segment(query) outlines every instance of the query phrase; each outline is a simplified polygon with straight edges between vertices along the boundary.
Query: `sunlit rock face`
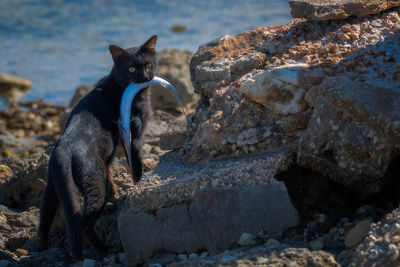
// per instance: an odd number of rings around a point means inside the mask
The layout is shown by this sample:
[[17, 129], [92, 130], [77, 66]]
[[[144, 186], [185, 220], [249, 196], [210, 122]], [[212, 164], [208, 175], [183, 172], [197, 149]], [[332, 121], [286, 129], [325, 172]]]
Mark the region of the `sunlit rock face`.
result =
[[270, 151], [289, 146], [296, 148], [298, 164], [331, 176], [334, 180], [367, 193], [373, 193], [381, 190], [383, 176], [393, 157], [399, 153], [399, 130], [400, 112], [399, 107], [400, 69], [397, 65], [399, 61], [399, 35], [400, 24], [399, 9], [394, 9], [364, 18], [352, 18], [345, 20], [318, 22], [301, 19], [295, 20], [286, 25], [254, 29], [235, 36], [226, 36], [201, 46], [191, 60], [191, 77], [195, 92], [201, 96], [195, 113], [190, 119], [188, 125], [188, 138], [184, 149], [183, 158], [188, 161], [201, 161], [232, 156], [236, 157]]
[[296, 18], [304, 18], [312, 20], [333, 20], [346, 19], [351, 16], [364, 17], [371, 14], [376, 14], [380, 12], [400, 5], [399, 1], [393, 0], [365, 0], [361, 1], [353, 0], [290, 0], [289, 2], [291, 9], [291, 15]]

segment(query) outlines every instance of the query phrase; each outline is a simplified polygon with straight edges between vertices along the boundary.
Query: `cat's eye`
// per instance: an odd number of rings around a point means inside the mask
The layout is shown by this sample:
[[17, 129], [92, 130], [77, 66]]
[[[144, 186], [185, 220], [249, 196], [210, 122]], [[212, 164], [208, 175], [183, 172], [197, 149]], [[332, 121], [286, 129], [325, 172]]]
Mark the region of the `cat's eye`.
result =
[[152, 64], [151, 63], [147, 63], [146, 65], [146, 69], [150, 69], [152, 66]]
[[134, 67], [130, 67], [129, 69], [129, 73], [130, 72], [132, 73], [136, 71], [136, 68]]

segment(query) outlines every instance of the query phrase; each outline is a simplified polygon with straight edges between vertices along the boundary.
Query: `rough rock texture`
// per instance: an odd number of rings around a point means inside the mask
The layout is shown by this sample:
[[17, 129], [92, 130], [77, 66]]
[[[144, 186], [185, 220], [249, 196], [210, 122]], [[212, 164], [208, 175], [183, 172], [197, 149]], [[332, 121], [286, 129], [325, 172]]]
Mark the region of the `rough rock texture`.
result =
[[169, 264], [167, 265], [168, 267], [199, 266], [270, 266], [274, 267], [287, 266], [299, 267], [303, 266], [316, 267], [337, 267], [341, 266], [337, 263], [332, 255], [323, 251], [312, 251], [312, 252], [305, 248], [290, 248], [284, 245], [275, 245], [271, 246], [261, 246], [248, 249], [239, 249], [208, 257], [199, 257]]
[[289, 2], [291, 9], [291, 15], [295, 18], [304, 18], [312, 20], [332, 20], [345, 19], [351, 16], [363, 17], [371, 14], [375, 14], [393, 7], [400, 5], [399, 1], [395, 0], [290, 0]]
[[[183, 103], [186, 108], [190, 108], [198, 100], [198, 96], [194, 92], [190, 79], [189, 72], [189, 66], [190, 60], [193, 54], [189, 51], [178, 49], [168, 49], [157, 52], [158, 63], [157, 76], [164, 78], [172, 84], [178, 91]], [[181, 111], [181, 109], [175, 98], [163, 88], [154, 84], [152, 87], [151, 96], [152, 106], [154, 109], [171, 110]]]
[[12, 170], [6, 165], [0, 165], [0, 180], [6, 179], [12, 176], [13, 174]]
[[160, 136], [160, 138], [159, 145], [161, 149], [166, 150], [171, 150], [180, 148], [184, 146], [185, 145], [186, 137], [186, 132], [180, 132], [176, 133], [171, 133], [173, 134], [168, 133], [164, 135]]
[[400, 94], [398, 90], [400, 73], [398, 68], [399, 54], [400, 20], [397, 8], [390, 11], [371, 16], [367, 19], [353, 18], [342, 21], [319, 22], [295, 20], [286, 25], [251, 30], [235, 36], [226, 36], [201, 46], [191, 60], [191, 77], [195, 90], [201, 97], [195, 113], [188, 121], [188, 137], [184, 148], [183, 159], [190, 162], [270, 151], [289, 144], [298, 147], [298, 164], [329, 176], [336, 181], [368, 195], [382, 190], [386, 170], [393, 158], [400, 153], [399, 125], [400, 111], [399, 106]]
[[366, 193], [376, 193], [380, 191], [385, 181], [381, 179], [393, 158], [400, 153], [400, 137], [398, 127], [400, 123], [400, 96], [399, 91], [391, 86], [379, 85], [370, 80], [360, 82], [342, 78], [327, 80], [320, 87], [320, 99], [314, 110], [308, 127], [301, 139], [299, 147], [298, 160], [299, 164], [313, 169], [330, 176], [337, 181]]
[[390, 213], [386, 214], [382, 220], [371, 224], [371, 229], [368, 234], [354, 252], [349, 266], [398, 266], [400, 263], [399, 250], [400, 252], [400, 208], [397, 208]]
[[14, 103], [7, 108], [0, 111], [0, 121], [4, 121], [5, 128], [4, 131], [12, 133], [15, 137], [30, 137], [47, 134], [56, 134], [59, 130], [56, 123], [58, 121], [60, 113], [65, 108], [61, 106], [56, 106], [52, 104], [43, 102], [42, 100], [32, 101], [18, 104]]
[[[7, 252], [8, 251], [15, 251], [24, 248], [25, 243], [36, 234], [36, 232], [39, 222], [39, 210], [33, 207], [26, 211], [22, 212], [17, 212], [13, 211], [2, 205], [0, 205], [0, 220], [1, 224], [0, 231], [0, 254], [2, 254], [2, 259], [10, 257], [9, 259], [18, 259]], [[8, 255], [5, 257], [3, 256]]]
[[1, 203], [13, 208], [26, 209], [33, 206], [40, 207], [41, 195], [46, 186], [47, 170], [50, 155], [44, 154], [38, 160], [34, 160], [28, 163], [27, 167], [17, 173], [6, 180], [1, 182], [0, 186], [1, 198]]
[[201, 164], [189, 164], [165, 158], [152, 172], [144, 176], [143, 180], [129, 191], [126, 202], [126, 211], [119, 216], [119, 229], [121, 239], [129, 264], [136, 264], [160, 250], [170, 252], [193, 252], [204, 248], [213, 252], [225, 249], [236, 243], [244, 232], [255, 234], [263, 230], [272, 235], [277, 235], [288, 228], [298, 224], [298, 216], [290, 201], [287, 191], [283, 183], [277, 181], [273, 178], [276, 173], [285, 169], [292, 161], [292, 149], [288, 148], [279, 151], [241, 159], [232, 159], [222, 160]]
[[28, 80], [27, 79], [11, 75], [10, 74], [0, 73], [0, 97], [2, 97], [11, 102], [15, 101], [22, 97], [23, 95], [29, 91], [32, 85], [32, 83]]

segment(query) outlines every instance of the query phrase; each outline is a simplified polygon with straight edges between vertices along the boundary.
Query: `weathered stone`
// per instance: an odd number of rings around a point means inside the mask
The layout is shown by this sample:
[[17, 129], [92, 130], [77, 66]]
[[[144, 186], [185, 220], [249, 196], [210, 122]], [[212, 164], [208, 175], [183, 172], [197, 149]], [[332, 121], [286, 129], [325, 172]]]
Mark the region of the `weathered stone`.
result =
[[[276, 149], [286, 144], [297, 145], [304, 131], [309, 125], [315, 106], [319, 105], [320, 83], [326, 84], [325, 80], [336, 78], [354, 82], [368, 81], [395, 90], [400, 87], [400, 74], [395, 65], [400, 59], [398, 54], [385, 52], [399, 49], [398, 41], [400, 25], [400, 17], [397, 9], [372, 15], [368, 19], [352, 18], [331, 23], [316, 23], [311, 21], [295, 20], [286, 25], [255, 29], [235, 36], [226, 36], [201, 46], [192, 58], [191, 67], [191, 77], [195, 90], [202, 98], [199, 102], [195, 113], [188, 121], [188, 137], [184, 148], [183, 159], [190, 162], [259, 153]], [[265, 55], [263, 63], [258, 67], [245, 67], [240, 70], [233, 70], [230, 66], [241, 57], [256, 58], [261, 52]], [[383, 162], [380, 169], [386, 169], [386, 159], [393, 157], [397, 148], [393, 148], [389, 154], [383, 151]], [[394, 132], [400, 132], [399, 119], [389, 122]], [[369, 151], [366, 147], [360, 150]]]
[[178, 118], [170, 113], [160, 110], [156, 110], [151, 116], [147, 126], [144, 134], [146, 139], [154, 140], [158, 140], [161, 136], [179, 132], [184, 132], [186, 123], [183, 117]]
[[14, 251], [19, 248], [22, 248], [26, 241], [34, 236], [36, 233], [39, 222], [39, 210], [36, 208], [31, 208], [25, 211], [21, 212], [16, 212], [11, 210], [4, 206], [0, 205], [0, 250], [9, 250]]
[[12, 170], [7, 166], [5, 165], [0, 165], [0, 178], [1, 180], [6, 179], [12, 176], [13, 174]]
[[13, 173], [16, 173], [24, 169], [26, 163], [20, 159], [15, 157], [6, 157], [0, 161], [1, 166], [2, 165], [5, 165], [10, 168]]
[[5, 134], [0, 134], [0, 147], [2, 151], [2, 156], [9, 157], [26, 157], [34, 153], [42, 148], [42, 154], [44, 149], [48, 144], [48, 143], [44, 141], [34, 137], [16, 137], [9, 133]]
[[369, 219], [367, 219], [360, 222], [349, 231], [345, 238], [345, 247], [350, 248], [356, 245], [361, 242], [363, 238], [367, 235], [370, 229], [370, 224], [373, 222]]
[[13, 207], [22, 209], [23, 208], [25, 209], [34, 206], [39, 207], [41, 200], [41, 195], [46, 185], [48, 161], [49, 161], [49, 155], [43, 154], [39, 160], [30, 162], [28, 166], [24, 169], [16, 174], [5, 182], [0, 185], [2, 196], [1, 202]]
[[161, 157], [158, 165], [153, 171], [145, 174], [142, 178], [140, 183], [133, 185], [129, 188], [127, 198], [125, 203], [127, 208], [137, 211], [149, 211], [154, 210], [160, 207], [169, 207], [181, 203], [186, 203], [191, 201], [195, 192], [212, 188], [224, 188], [230, 186], [235, 187], [262, 184], [276, 183], [274, 176], [278, 173], [287, 169], [293, 162], [293, 149], [289, 147], [282, 150], [245, 157], [239, 158], [232, 158], [200, 163], [184, 163], [180, 161], [168, 159], [168, 154]]
[[[203, 97], [210, 98], [218, 88], [228, 85], [232, 80], [237, 78], [255, 68], [261, 68], [264, 63], [265, 55], [261, 53], [253, 52], [249, 52], [249, 48], [258, 45], [264, 41], [265, 37], [262, 29], [257, 29], [234, 36], [227, 36], [216, 39], [199, 47], [199, 49], [192, 58], [190, 64], [190, 71], [191, 79], [195, 92]], [[234, 56], [232, 52], [237, 52]]]
[[160, 136], [159, 145], [162, 150], [171, 150], [183, 147], [185, 143], [186, 137], [186, 132], [180, 132], [178, 133], [173, 133], [167, 134]]
[[166, 266], [171, 267], [198, 266], [307, 266], [318, 267], [322, 266], [333, 267], [339, 267], [340, 265], [335, 261], [335, 257], [331, 254], [323, 251], [312, 251], [312, 252], [305, 248], [291, 248], [284, 245], [276, 245], [278, 246], [268, 247], [262, 246], [250, 248], [244, 248], [227, 251], [223, 253], [193, 260], [188, 259], [187, 261], [175, 262]]
[[[214, 190], [196, 193], [191, 204], [183, 204], [165, 208], [157, 209], [156, 216], [145, 212], [138, 212], [128, 211], [120, 215], [119, 220], [120, 235], [129, 264], [136, 264], [160, 250], [178, 253], [195, 251], [204, 248], [213, 253], [227, 248], [236, 243], [242, 232], [247, 231], [255, 233], [262, 230], [272, 233], [278, 233], [298, 223], [297, 213], [291, 206], [283, 184], [276, 184]], [[255, 243], [245, 243], [250, 246]], [[273, 214], [280, 216], [271, 216]]]
[[155, 160], [150, 158], [146, 158], [144, 159], [143, 160], [143, 171], [147, 172], [152, 170], [157, 166], [158, 162]]
[[96, 262], [95, 260], [86, 258], [87, 259], [84, 259], [82, 266], [83, 267], [94, 267], [96, 266]]
[[19, 77], [3, 73], [0, 73], [0, 96], [11, 102], [17, 100], [30, 90], [32, 84], [29, 80]]
[[382, 219], [375, 223], [367, 224], [367, 221], [363, 227], [366, 231], [365, 227], [371, 229], [365, 233], [365, 238], [363, 238], [361, 242], [353, 251], [349, 266], [373, 266], [371, 265], [380, 266], [398, 266], [400, 261], [400, 223], [399, 225], [400, 217], [400, 208], [398, 207], [391, 212], [386, 214]]
[[189, 218], [188, 210], [186, 203], [168, 208], [163, 208], [157, 209], [156, 216], [145, 212], [140, 212], [126, 211], [119, 216], [118, 222], [121, 240], [123, 244], [126, 258], [130, 265], [134, 265], [151, 256], [156, 252], [160, 250], [171, 252], [180, 253], [194, 251], [202, 247], [198, 236]]
[[375, 14], [393, 7], [400, 5], [399, 1], [393, 0], [365, 0], [361, 1], [357, 0], [290, 0], [289, 4], [291, 8], [291, 15], [295, 18], [304, 18], [312, 20], [332, 20], [345, 19], [351, 16], [363, 17], [371, 14]]
[[243, 233], [240, 237], [240, 238], [238, 242], [239, 245], [244, 246], [255, 245], [259, 243], [259, 241], [255, 235], [248, 233]]
[[304, 133], [299, 144], [298, 161], [299, 165], [313, 169], [322, 173], [343, 184], [369, 194], [379, 192], [384, 183], [382, 178], [393, 157], [399, 153], [400, 136], [396, 132], [393, 123], [400, 120], [400, 94], [397, 89], [375, 84], [369, 81], [360, 82], [352, 81], [342, 77], [335, 79], [330, 79], [321, 84], [318, 104], [314, 107], [314, 111], [307, 129]]
[[297, 225], [299, 219], [296, 211], [291, 204], [284, 184], [275, 180], [273, 175], [286, 168], [291, 160], [291, 149], [239, 159], [229, 159], [199, 164], [188, 164], [164, 158], [152, 172], [145, 174], [140, 183], [132, 187], [125, 203], [126, 211], [119, 216], [119, 227], [121, 239], [129, 264], [136, 264], [160, 250], [177, 253], [198, 251], [205, 248], [209, 251], [218, 251], [228, 248], [238, 241], [242, 233], [251, 233], [255, 235], [262, 230], [272, 234], [278, 234], [288, 228]]
[[300, 83], [301, 85], [300, 77], [302, 77], [301, 72], [307, 72], [309, 66], [306, 64], [295, 64], [291, 65], [286, 65], [256, 73], [253, 77], [245, 77], [245, 80], [239, 90], [248, 96], [253, 100], [265, 106], [273, 112], [285, 114], [295, 114], [304, 110], [305, 106], [301, 101], [304, 97], [305, 92], [309, 88], [301, 88]]
[[268, 246], [266, 247], [271, 246], [278, 245], [279, 243], [279, 241], [275, 239], [271, 238], [269, 238], [264, 245], [264, 246]]
[[243, 232], [253, 233], [254, 235], [261, 230], [271, 234], [277, 234], [288, 228], [297, 224], [298, 220], [296, 212], [291, 205], [285, 188], [283, 184], [275, 183], [271, 184], [219, 190], [201, 192], [195, 197], [190, 207], [190, 211], [192, 222], [196, 228], [203, 245], [211, 252], [216, 252], [227, 248], [238, 241]]
[[[186, 108], [190, 108], [199, 97], [194, 92], [189, 75], [189, 68], [190, 60], [193, 54], [189, 51], [178, 49], [166, 49], [157, 53], [158, 63], [157, 75], [169, 81], [178, 91], [183, 103]], [[180, 111], [181, 109], [175, 98], [163, 88], [153, 84], [151, 91], [151, 97], [152, 107], [156, 109], [169, 110], [175, 110]]]

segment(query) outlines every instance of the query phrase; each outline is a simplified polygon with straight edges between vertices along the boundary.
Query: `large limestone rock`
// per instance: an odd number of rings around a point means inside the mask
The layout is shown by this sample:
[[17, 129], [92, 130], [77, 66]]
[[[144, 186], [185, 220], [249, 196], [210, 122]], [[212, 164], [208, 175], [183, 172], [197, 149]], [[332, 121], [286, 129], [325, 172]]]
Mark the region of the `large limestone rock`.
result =
[[32, 83], [28, 80], [23, 78], [8, 74], [2, 73], [0, 73], [0, 97], [2, 97], [11, 102], [17, 100], [23, 96], [23, 95], [29, 91], [32, 86]]
[[[190, 79], [189, 72], [189, 66], [190, 60], [193, 54], [189, 51], [178, 49], [166, 49], [157, 53], [158, 63], [157, 75], [167, 80], [176, 88], [180, 95], [184, 106], [189, 109], [198, 99], [198, 97], [194, 92]], [[163, 88], [157, 85], [152, 86], [151, 96], [152, 106], [154, 109], [171, 110], [181, 111], [181, 109], [175, 98]]]
[[396, 0], [290, 0], [289, 2], [291, 9], [291, 13], [294, 18], [304, 18], [312, 20], [330, 20], [345, 19], [351, 16], [363, 17], [372, 14], [376, 14], [380, 12], [400, 5], [400, 2]]
[[229, 159], [200, 164], [189, 164], [174, 160], [168, 160], [166, 156], [151, 173], [146, 174], [141, 182], [133, 187], [127, 195], [126, 210], [120, 214], [118, 222], [121, 241], [125, 251], [128, 264], [134, 265], [153, 255], [158, 251], [185, 253], [195, 252], [201, 249], [206, 249], [211, 252], [217, 252], [228, 248], [237, 242], [243, 233], [249, 233], [256, 234], [263, 230], [272, 236], [278, 235], [283, 231], [298, 224], [299, 220], [297, 212], [293, 207], [284, 184], [275, 180], [274, 175], [291, 165], [293, 149], [288, 148], [280, 151], [239, 159]]
[[[234, 36], [227, 36], [201, 46], [191, 60], [191, 76], [195, 90], [201, 97], [195, 113], [190, 119], [188, 125], [188, 134], [182, 159], [191, 162], [272, 151], [287, 144], [298, 147], [297, 164], [320, 172], [338, 182], [364, 194], [373, 194], [381, 191], [385, 183], [385, 174], [393, 158], [399, 154], [399, 103], [400, 73], [397, 64], [400, 60], [399, 54], [391, 51], [400, 51], [398, 42], [400, 26], [399, 8], [389, 11], [370, 16], [368, 20], [353, 17], [344, 21], [316, 22], [301, 20], [295, 20], [286, 25], [256, 29]], [[259, 64], [240, 64], [241, 68], [235, 70], [232, 65], [244, 58], [260, 59]]]
[[387, 168], [394, 157], [400, 153], [400, 95], [397, 89], [380, 85], [373, 81], [353, 81], [343, 78], [337, 78], [330, 80], [326, 80], [320, 87], [320, 99], [314, 108], [314, 112], [307, 129], [304, 133], [299, 144], [298, 163], [303, 166], [316, 170], [341, 183], [367, 194], [378, 193], [382, 188], [385, 182], [382, 178], [385, 174]]
[[307, 89], [303, 89], [302, 82], [306, 77], [309, 66], [308, 64], [290, 64], [274, 68], [271, 70], [267, 70], [255, 73], [254, 75], [245, 79], [240, 87], [240, 91], [242, 92], [254, 101], [263, 105], [274, 112], [284, 114], [295, 114], [303, 110], [306, 106], [304, 103], [304, 95]]

